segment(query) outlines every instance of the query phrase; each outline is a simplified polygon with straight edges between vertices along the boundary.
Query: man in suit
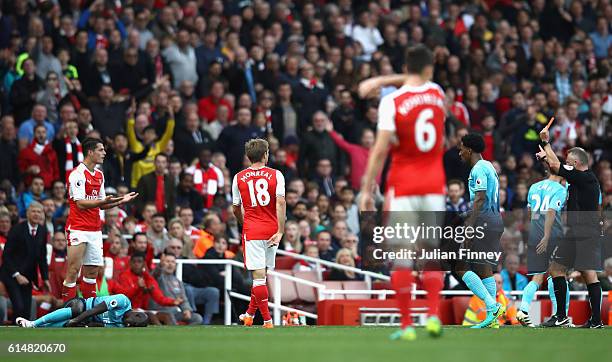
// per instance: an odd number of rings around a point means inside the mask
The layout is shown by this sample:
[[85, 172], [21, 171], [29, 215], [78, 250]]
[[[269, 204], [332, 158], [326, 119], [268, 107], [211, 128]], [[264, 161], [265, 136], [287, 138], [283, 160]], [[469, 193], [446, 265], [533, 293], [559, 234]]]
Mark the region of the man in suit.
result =
[[149, 202], [155, 203], [158, 212], [164, 215], [167, 219], [171, 219], [175, 215], [176, 195], [176, 188], [171, 176], [167, 173], [168, 165], [168, 156], [163, 153], [158, 153], [154, 159], [155, 171], [141, 177], [137, 186], [137, 191], [140, 196], [136, 201], [137, 212], [141, 214], [145, 205]]
[[29, 206], [27, 212], [27, 220], [14, 226], [10, 231], [5, 245], [0, 276], [7, 289], [13, 308], [13, 318], [23, 317], [31, 320], [32, 287], [38, 285], [38, 268], [44, 282], [44, 289], [49, 292], [51, 290], [48, 276], [47, 253], [46, 243], [47, 239], [47, 230], [42, 224], [44, 220], [43, 205], [34, 200]]
[[209, 133], [200, 129], [200, 120], [197, 113], [193, 112], [186, 115], [185, 118], [185, 125], [178, 128], [174, 135], [175, 152], [174, 153], [182, 163], [190, 165], [199, 154], [202, 148], [207, 147], [211, 147], [214, 145], [214, 141]]

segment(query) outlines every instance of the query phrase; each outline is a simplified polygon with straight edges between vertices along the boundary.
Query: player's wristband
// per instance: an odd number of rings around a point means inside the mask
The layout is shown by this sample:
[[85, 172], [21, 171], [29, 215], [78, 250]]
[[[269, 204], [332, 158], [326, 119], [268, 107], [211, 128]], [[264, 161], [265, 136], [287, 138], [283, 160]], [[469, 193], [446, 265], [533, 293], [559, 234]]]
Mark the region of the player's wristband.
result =
[[543, 147], [542, 148], [546, 147], [549, 143], [548, 141], [541, 141], [541, 144], [539, 144]]

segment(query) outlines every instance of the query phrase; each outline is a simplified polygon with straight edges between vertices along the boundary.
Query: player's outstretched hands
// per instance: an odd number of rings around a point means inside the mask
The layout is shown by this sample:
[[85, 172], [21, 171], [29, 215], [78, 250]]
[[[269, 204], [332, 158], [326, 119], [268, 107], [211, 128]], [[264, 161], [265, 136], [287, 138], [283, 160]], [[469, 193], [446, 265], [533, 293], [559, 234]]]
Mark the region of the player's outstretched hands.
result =
[[548, 123], [542, 130], [539, 135], [541, 140], [547, 142], [549, 141], [550, 137], [549, 131], [550, 127], [554, 121], [554, 117], [551, 117], [551, 118]]
[[112, 204], [118, 202], [120, 202], [123, 198], [123, 196], [116, 196], [108, 195], [110, 196], [106, 196], [105, 200], [104, 198], [104, 203], [108, 205], [108, 204]]
[[543, 237], [536, 247], [536, 252], [537, 254], [541, 254], [545, 252], [547, 249], [549, 240], [547, 237]]
[[283, 235], [283, 233], [277, 232], [269, 239], [268, 239], [267, 243], [268, 247], [279, 245]]
[[139, 194], [135, 192], [131, 192], [127, 194], [126, 193], [123, 197], [122, 195], [121, 203], [124, 204], [129, 202], [135, 199]]

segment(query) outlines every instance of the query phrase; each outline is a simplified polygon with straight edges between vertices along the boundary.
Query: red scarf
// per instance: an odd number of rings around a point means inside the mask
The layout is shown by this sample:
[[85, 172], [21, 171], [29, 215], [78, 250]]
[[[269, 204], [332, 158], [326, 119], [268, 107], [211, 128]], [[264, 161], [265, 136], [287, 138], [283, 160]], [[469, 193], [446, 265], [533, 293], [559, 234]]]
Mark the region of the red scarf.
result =
[[[74, 160], [72, 143], [70, 138], [66, 136], [65, 141], [66, 160], [65, 165], [66, 177], [68, 177], [70, 173], [75, 168], [75, 164]], [[82, 146], [77, 137], [75, 142], [77, 150], [77, 159], [78, 163], [77, 164], [82, 162], [84, 158], [82, 150]]]

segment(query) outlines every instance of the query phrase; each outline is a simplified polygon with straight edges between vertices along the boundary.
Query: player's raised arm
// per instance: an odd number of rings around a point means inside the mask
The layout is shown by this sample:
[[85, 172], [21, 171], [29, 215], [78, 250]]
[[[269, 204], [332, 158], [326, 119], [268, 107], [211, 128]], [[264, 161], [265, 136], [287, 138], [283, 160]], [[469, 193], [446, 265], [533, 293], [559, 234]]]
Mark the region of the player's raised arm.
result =
[[386, 75], [370, 78], [361, 82], [358, 87], [358, 93], [359, 97], [364, 98], [372, 96], [377, 89], [386, 86], [392, 86], [401, 87], [406, 81], [409, 75], [403, 74], [394, 74], [390, 75]]

